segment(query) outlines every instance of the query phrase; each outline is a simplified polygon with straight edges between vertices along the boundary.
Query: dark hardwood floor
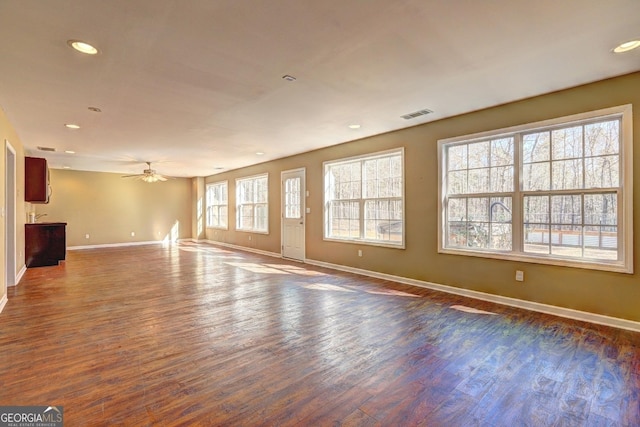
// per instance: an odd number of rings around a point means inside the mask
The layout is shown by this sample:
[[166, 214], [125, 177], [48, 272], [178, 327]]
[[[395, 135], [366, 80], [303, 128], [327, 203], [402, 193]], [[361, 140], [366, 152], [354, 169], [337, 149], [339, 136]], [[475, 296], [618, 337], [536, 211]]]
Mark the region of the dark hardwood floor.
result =
[[640, 426], [640, 334], [525, 311], [418, 288], [202, 244], [183, 244], [170, 247], [150, 246], [69, 251], [65, 265], [29, 269], [17, 288], [9, 288], [9, 302], [0, 316], [0, 405], [63, 405], [66, 426], [130, 425], [277, 426]]

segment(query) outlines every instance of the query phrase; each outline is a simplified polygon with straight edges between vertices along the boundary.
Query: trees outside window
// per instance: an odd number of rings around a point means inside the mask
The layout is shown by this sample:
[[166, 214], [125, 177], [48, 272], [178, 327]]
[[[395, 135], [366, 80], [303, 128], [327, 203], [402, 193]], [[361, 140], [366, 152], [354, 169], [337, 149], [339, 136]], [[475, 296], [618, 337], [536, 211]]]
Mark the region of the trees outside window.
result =
[[550, 263], [629, 272], [632, 267], [631, 216], [632, 149], [631, 132], [631, 106], [623, 106], [591, 113], [477, 135], [439, 141], [441, 205], [439, 251], [446, 252]]
[[404, 247], [404, 151], [400, 149], [360, 157], [338, 160], [324, 163], [324, 238], [330, 240], [337, 240]]
[[228, 227], [228, 185], [227, 181], [224, 181], [206, 185], [206, 223], [208, 227], [227, 229]]
[[236, 180], [236, 230], [251, 231], [262, 233], [268, 233], [268, 174], [254, 176]]

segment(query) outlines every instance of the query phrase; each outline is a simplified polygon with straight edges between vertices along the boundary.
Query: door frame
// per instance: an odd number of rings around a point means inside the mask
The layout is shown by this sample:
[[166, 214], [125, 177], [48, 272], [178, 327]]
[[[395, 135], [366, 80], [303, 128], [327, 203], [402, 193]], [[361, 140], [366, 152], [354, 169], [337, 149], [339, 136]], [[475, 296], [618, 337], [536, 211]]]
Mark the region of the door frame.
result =
[[303, 225], [302, 243], [303, 253], [302, 259], [286, 258], [304, 262], [306, 258], [306, 199], [307, 195], [306, 184], [306, 167], [299, 168], [281, 171], [281, 178], [280, 182], [281, 194], [281, 198], [280, 202], [281, 208], [281, 213], [280, 217], [281, 221], [281, 257], [285, 258], [284, 255], [285, 228], [284, 224], [285, 206], [285, 200], [286, 194], [284, 190], [284, 182], [286, 174], [294, 173], [298, 173], [302, 175], [301, 190], [301, 206], [300, 206]]
[[4, 261], [6, 271], [4, 280], [5, 284], [5, 293], [7, 287], [16, 285], [17, 272], [16, 267], [16, 252], [17, 244], [16, 221], [16, 208], [17, 204], [16, 200], [17, 188], [17, 156], [16, 151], [7, 139], [5, 139], [5, 210], [4, 214], [5, 220], [5, 257]]

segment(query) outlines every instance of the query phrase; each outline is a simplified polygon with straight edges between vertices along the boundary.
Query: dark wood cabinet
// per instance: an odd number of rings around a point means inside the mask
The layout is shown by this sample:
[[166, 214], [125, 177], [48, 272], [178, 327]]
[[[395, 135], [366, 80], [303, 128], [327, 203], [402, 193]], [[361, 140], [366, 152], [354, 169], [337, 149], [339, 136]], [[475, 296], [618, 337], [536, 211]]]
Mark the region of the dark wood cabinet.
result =
[[29, 157], [25, 157], [25, 201], [35, 203], [48, 203], [49, 201], [50, 188], [49, 183], [49, 172], [46, 159], [42, 158]]
[[35, 267], [57, 265], [66, 258], [66, 223], [36, 223], [32, 224], [25, 224], [25, 262], [27, 267]]

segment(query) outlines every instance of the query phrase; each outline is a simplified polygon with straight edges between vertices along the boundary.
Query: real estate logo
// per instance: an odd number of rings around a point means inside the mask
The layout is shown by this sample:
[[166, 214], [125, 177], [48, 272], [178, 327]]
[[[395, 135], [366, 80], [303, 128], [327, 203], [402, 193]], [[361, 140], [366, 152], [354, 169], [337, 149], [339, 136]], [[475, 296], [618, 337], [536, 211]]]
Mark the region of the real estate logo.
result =
[[0, 406], [0, 427], [63, 427], [63, 406]]

